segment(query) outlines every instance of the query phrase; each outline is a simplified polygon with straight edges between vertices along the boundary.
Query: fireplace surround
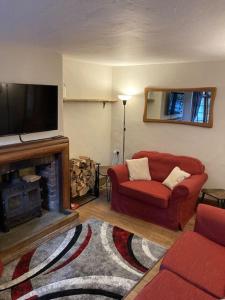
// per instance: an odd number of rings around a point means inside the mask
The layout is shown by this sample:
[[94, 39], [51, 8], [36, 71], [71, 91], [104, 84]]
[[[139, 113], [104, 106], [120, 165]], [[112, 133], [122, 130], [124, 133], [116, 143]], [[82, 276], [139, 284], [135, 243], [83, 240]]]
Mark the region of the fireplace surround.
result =
[[[21, 222], [34, 216], [41, 216], [41, 211], [40, 207], [41, 201], [43, 207], [51, 211], [63, 211], [70, 208], [69, 172], [69, 142], [68, 138], [60, 137], [34, 142], [29, 142], [21, 144], [16, 144], [8, 146], [0, 147], [0, 174], [4, 178], [13, 171], [19, 172], [23, 168], [34, 168], [35, 174], [41, 176], [40, 184], [38, 182], [27, 183], [19, 176], [15, 179], [11, 181], [2, 182], [0, 187], [1, 193], [1, 209], [0, 213], [1, 217], [0, 222], [7, 230], [8, 222], [8, 218], [11, 219], [13, 225]], [[16, 217], [16, 211], [18, 214]]]

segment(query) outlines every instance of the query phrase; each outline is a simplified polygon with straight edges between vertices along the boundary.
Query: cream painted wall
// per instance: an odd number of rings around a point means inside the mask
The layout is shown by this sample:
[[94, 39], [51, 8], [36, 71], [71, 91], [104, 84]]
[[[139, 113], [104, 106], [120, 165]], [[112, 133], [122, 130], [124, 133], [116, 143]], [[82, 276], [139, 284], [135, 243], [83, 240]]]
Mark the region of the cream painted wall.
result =
[[[83, 102], [64, 102], [64, 134], [70, 138], [70, 156], [75, 157], [82, 155], [89, 156], [96, 161], [104, 165], [108, 165], [111, 160], [111, 103], [106, 103], [105, 108], [101, 102], [97, 103]], [[112, 79], [112, 69], [111, 67], [80, 62], [68, 57], [63, 57], [63, 81], [66, 87], [66, 97], [72, 99], [111, 99]]]
[[[62, 56], [58, 53], [41, 49], [20, 47], [10, 46], [5, 47], [0, 47], [0, 82], [23, 83], [46, 84], [58, 85], [59, 97], [59, 130], [32, 134], [23, 135], [23, 140], [29, 140], [45, 138], [58, 135], [63, 134], [62, 121]], [[11, 136], [9, 137], [0, 137], [0, 146], [5, 144], [18, 143], [19, 141], [18, 136]]]
[[65, 97], [69, 99], [102, 99], [109, 100], [111, 99], [112, 85], [112, 67], [97, 64], [78, 61], [73, 58], [67, 56], [63, 56], [63, 81], [66, 88], [66, 93]]
[[111, 104], [107, 103], [104, 109], [102, 103], [72, 103], [64, 102], [64, 134], [69, 137], [70, 141], [70, 157], [77, 157], [81, 155], [89, 156], [97, 162], [99, 162], [104, 165], [108, 165], [111, 160]]
[[[143, 66], [113, 67], [113, 95], [115, 96], [120, 93], [130, 93], [134, 95], [127, 106], [126, 158], [129, 158], [135, 152], [141, 150], [153, 150], [169, 152], [176, 154], [190, 155], [199, 158], [206, 166], [209, 177], [207, 184], [208, 187], [218, 187], [225, 188], [225, 138], [224, 134], [225, 128], [225, 62], [208, 62], [206, 63], [163, 64]], [[213, 86], [217, 87], [217, 95], [215, 103], [214, 116], [214, 125], [212, 129], [183, 125], [151, 123], [146, 123], [142, 122], [144, 106], [144, 88], [148, 86], [159, 87], [196, 87]], [[122, 141], [122, 114], [123, 112], [121, 103], [118, 102], [112, 105], [112, 149], [118, 148], [121, 149]]]

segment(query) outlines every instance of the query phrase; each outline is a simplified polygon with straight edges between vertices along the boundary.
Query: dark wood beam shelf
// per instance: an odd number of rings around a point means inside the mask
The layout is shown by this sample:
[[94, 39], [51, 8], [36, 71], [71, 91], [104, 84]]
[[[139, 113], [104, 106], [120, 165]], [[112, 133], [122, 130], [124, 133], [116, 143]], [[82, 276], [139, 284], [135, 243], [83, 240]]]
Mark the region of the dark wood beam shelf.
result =
[[113, 103], [117, 101], [106, 99], [72, 99], [64, 98], [63, 101], [66, 102], [80, 102], [85, 103], [83, 102], [92, 103], [90, 102], [96, 103], [100, 103], [98, 102], [103, 103]]

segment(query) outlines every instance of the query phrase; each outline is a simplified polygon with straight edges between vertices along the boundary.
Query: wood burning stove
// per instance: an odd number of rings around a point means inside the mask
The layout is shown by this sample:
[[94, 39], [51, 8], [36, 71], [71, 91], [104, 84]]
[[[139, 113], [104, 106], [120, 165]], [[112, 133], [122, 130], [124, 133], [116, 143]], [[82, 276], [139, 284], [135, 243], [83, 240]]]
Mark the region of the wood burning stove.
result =
[[31, 182], [27, 182], [23, 180], [19, 177], [17, 172], [13, 172], [11, 178], [7, 178], [6, 182], [1, 183], [0, 188], [0, 213], [1, 217], [0, 222], [1, 226], [4, 231], [9, 231], [10, 228], [22, 223], [36, 216], [41, 216], [42, 213], [41, 208], [41, 197], [40, 190], [39, 181]]

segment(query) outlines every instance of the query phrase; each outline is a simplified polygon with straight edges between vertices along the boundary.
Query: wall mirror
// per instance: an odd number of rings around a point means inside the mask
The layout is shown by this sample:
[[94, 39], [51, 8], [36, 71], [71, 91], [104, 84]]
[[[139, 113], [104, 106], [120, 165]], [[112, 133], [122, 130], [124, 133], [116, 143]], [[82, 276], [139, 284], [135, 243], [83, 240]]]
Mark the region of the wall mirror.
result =
[[216, 87], [206, 87], [204, 88], [194, 88], [174, 89], [152, 88], [145, 88], [145, 105], [143, 121], [146, 122], [156, 122], [173, 123], [206, 127], [213, 127], [213, 109], [216, 93]]

